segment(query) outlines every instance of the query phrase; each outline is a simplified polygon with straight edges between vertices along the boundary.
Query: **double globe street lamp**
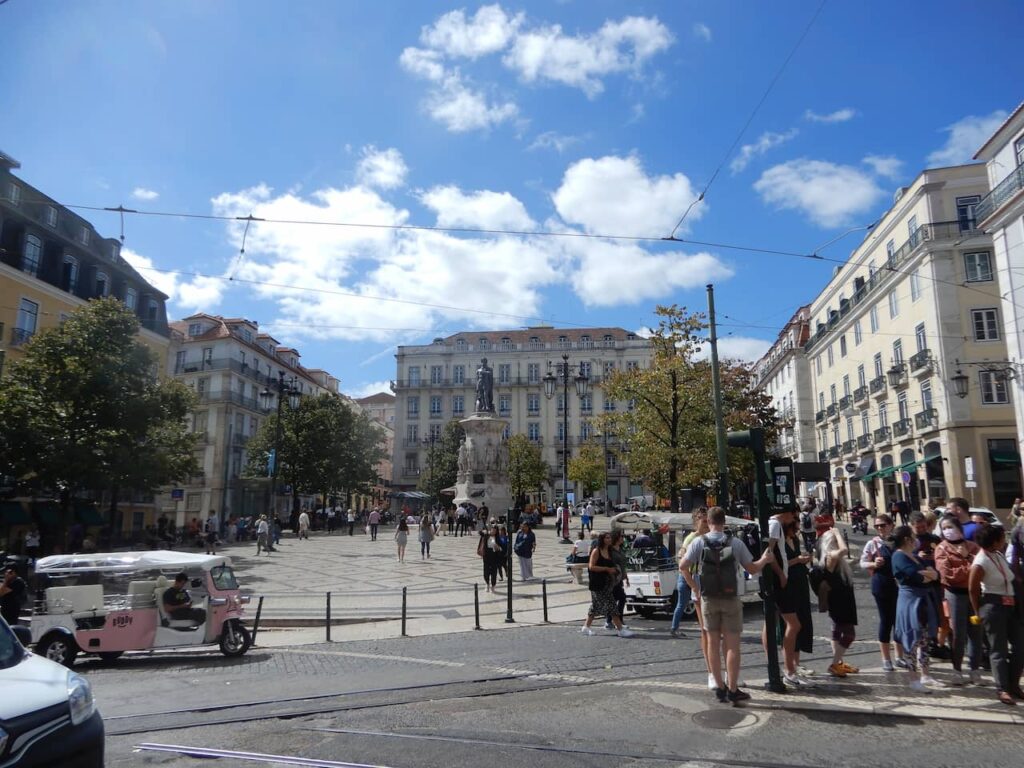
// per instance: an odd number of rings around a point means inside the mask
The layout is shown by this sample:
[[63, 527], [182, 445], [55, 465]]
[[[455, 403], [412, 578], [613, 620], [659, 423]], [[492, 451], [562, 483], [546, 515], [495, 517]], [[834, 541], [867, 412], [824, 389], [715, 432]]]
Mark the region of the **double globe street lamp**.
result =
[[556, 364], [557, 373], [552, 369], [553, 363], [549, 360], [547, 364], [548, 369], [543, 379], [545, 397], [550, 400], [555, 396], [557, 383], [560, 379], [562, 386], [563, 410], [561, 491], [567, 504], [568, 421], [569, 404], [568, 399], [569, 378], [573, 380], [578, 398], [582, 401], [588, 395], [589, 378], [584, 369], [584, 362], [579, 363], [578, 371], [574, 377], [571, 374], [568, 354], [563, 354], [561, 363]]
[[280, 447], [282, 436], [282, 414], [283, 404], [286, 397], [292, 410], [298, 407], [301, 395], [295, 377], [285, 378], [284, 371], [279, 371], [279, 375], [277, 380], [270, 379], [260, 396], [264, 410], [270, 411], [275, 395], [277, 399], [276, 408], [277, 414], [273, 447], [269, 459], [269, 465], [271, 481], [270, 490], [270, 511], [273, 516], [270, 521], [272, 526], [277, 518], [277, 507], [276, 500], [278, 471], [280, 462]]

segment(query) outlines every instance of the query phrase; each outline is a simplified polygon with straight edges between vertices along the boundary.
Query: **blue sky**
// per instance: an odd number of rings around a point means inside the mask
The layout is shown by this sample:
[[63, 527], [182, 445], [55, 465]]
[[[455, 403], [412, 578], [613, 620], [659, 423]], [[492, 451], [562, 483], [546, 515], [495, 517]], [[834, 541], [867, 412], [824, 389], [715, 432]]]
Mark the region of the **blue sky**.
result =
[[[493, 4], [238, 0], [128, 3], [110, 0], [51, 3], [12, 0], [0, 6], [1, 149], [22, 162], [21, 176], [64, 203], [277, 219], [516, 230], [526, 235], [479, 235], [394, 229], [255, 224], [239, 259], [243, 224], [172, 217], [127, 217], [126, 249], [145, 275], [170, 294], [172, 318], [199, 310], [255, 319], [282, 341], [300, 347], [305, 365], [330, 369], [351, 393], [366, 394], [394, 376], [393, 347], [471, 328], [519, 327], [537, 323], [645, 327], [657, 302], [705, 308], [704, 284], [714, 282], [726, 353], [756, 358], [796, 306], [812, 298], [829, 275], [832, 265], [724, 248], [611, 239], [545, 237], [542, 232], [664, 237], [714, 173], [767, 86], [820, 5], [819, 0], [614, 3], [601, 0]], [[965, 162], [1006, 112], [1021, 102], [1019, 48], [1024, 4], [992, 0], [982, 7], [938, 0], [926, 4], [830, 0], [679, 236], [702, 241], [806, 252], [885, 211], [895, 190], [927, 166]], [[85, 213], [104, 235], [117, 236], [120, 225], [111, 214]], [[854, 232], [823, 252], [841, 258], [857, 244]]]

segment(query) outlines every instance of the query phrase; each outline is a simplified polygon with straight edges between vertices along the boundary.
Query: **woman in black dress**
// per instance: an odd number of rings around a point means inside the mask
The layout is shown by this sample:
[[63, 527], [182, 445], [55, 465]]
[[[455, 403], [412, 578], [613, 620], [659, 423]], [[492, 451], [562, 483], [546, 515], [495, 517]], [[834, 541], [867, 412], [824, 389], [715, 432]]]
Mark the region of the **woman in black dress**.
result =
[[789, 565], [789, 573], [786, 589], [789, 594], [789, 603], [795, 607], [800, 626], [796, 647], [797, 659], [797, 671], [799, 676], [807, 676], [813, 674], [799, 663], [799, 653], [811, 653], [813, 649], [813, 629], [808, 566], [814, 556], [809, 553], [803, 553], [800, 540], [798, 523], [794, 520], [784, 527], [786, 553]]
[[591, 627], [595, 616], [610, 616], [611, 622], [621, 638], [632, 636], [633, 632], [623, 626], [614, 594], [614, 588], [619, 578], [619, 570], [612, 557], [611, 550], [612, 533], [602, 532], [592, 548], [588, 565], [589, 577], [589, 585], [592, 601], [585, 624], [580, 630], [586, 635], [594, 635]]

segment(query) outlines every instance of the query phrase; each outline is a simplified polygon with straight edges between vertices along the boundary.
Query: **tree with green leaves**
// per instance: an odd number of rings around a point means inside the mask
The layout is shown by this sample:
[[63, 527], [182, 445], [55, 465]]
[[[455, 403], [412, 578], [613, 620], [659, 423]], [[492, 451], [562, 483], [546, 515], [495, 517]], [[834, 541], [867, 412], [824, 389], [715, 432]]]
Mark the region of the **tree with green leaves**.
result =
[[428, 445], [427, 463], [425, 469], [420, 475], [417, 489], [429, 495], [435, 503], [439, 500], [441, 490], [456, 485], [458, 469], [458, 452], [465, 439], [465, 432], [457, 419], [452, 419], [446, 424], [439, 437], [435, 438], [432, 446]]
[[[606, 398], [629, 402], [630, 408], [602, 416], [603, 427], [616, 435], [619, 455], [634, 477], [642, 478], [659, 495], [669, 497], [674, 510], [679, 508], [679, 494], [683, 488], [699, 486], [703, 480], [717, 477], [717, 456], [711, 368], [710, 362], [698, 356], [706, 341], [704, 316], [674, 305], [657, 307], [656, 314], [662, 319], [650, 338], [653, 355], [650, 367], [616, 371], [605, 384]], [[753, 387], [753, 373], [747, 365], [734, 361], [719, 361], [726, 429], [764, 428], [766, 443], [772, 442], [778, 430], [777, 418], [769, 396]], [[729, 469], [733, 477], [746, 477], [753, 467], [749, 451], [729, 449]]]
[[549, 473], [549, 467], [543, 460], [540, 446], [530, 442], [524, 434], [513, 434], [506, 443], [508, 451], [508, 480], [514, 503], [518, 506], [522, 506], [526, 494], [532, 490], [539, 489], [546, 483]]
[[186, 418], [194, 403], [194, 395], [182, 383], [156, 375], [162, 360], [138, 339], [139, 321], [120, 301], [111, 298], [91, 301], [59, 325], [36, 334], [25, 347], [24, 355], [0, 382], [0, 473], [14, 477], [26, 491], [58, 493], [66, 513], [74, 496], [86, 491], [111, 493], [110, 525], [117, 528], [117, 502], [123, 491], [150, 492], [195, 473], [194, 436], [187, 431]]
[[[336, 395], [324, 393], [317, 396], [302, 398], [296, 408], [283, 403], [281, 414], [281, 438], [277, 448], [277, 474], [279, 483], [291, 487], [293, 511], [297, 516], [301, 494], [318, 494], [325, 497], [363, 491], [377, 479], [376, 468], [384, 453], [381, 431], [369, 416], [349, 405]], [[278, 416], [275, 412], [263, 422], [259, 431], [248, 443], [247, 476], [267, 477], [270, 452], [275, 448]]]
[[605, 486], [606, 476], [605, 458], [603, 446], [592, 441], [588, 441], [581, 446], [576, 456], [570, 459], [567, 469], [567, 478], [577, 484], [581, 490], [583, 498], [592, 497], [595, 491]]

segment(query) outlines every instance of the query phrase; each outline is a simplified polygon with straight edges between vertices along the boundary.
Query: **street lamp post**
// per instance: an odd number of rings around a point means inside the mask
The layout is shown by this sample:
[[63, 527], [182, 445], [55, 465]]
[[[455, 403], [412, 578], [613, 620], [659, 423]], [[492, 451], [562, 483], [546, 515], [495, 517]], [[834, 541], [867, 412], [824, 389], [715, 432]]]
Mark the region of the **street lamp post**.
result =
[[[567, 503], [568, 419], [568, 389], [570, 377], [569, 358], [567, 353], [562, 355], [562, 362], [557, 364], [558, 372], [557, 376], [552, 370], [552, 363], [548, 360], [548, 370], [543, 379], [545, 397], [550, 401], [555, 394], [557, 380], [561, 378], [563, 394], [562, 470], [561, 475], [562, 479], [561, 488], [565, 498], [563, 503]], [[581, 401], [588, 394], [589, 378], [584, 372], [583, 364], [581, 361], [576, 375], [573, 379], [578, 397]]]
[[280, 464], [280, 447], [282, 436], [282, 415], [284, 399], [288, 398], [290, 407], [297, 408], [300, 394], [296, 387], [294, 376], [286, 381], [284, 372], [279, 370], [279, 376], [276, 381], [271, 379], [260, 395], [265, 410], [269, 410], [275, 396], [277, 396], [275, 434], [271, 460], [270, 512], [272, 516], [270, 521], [272, 525], [277, 517], [276, 499], [278, 471]]

